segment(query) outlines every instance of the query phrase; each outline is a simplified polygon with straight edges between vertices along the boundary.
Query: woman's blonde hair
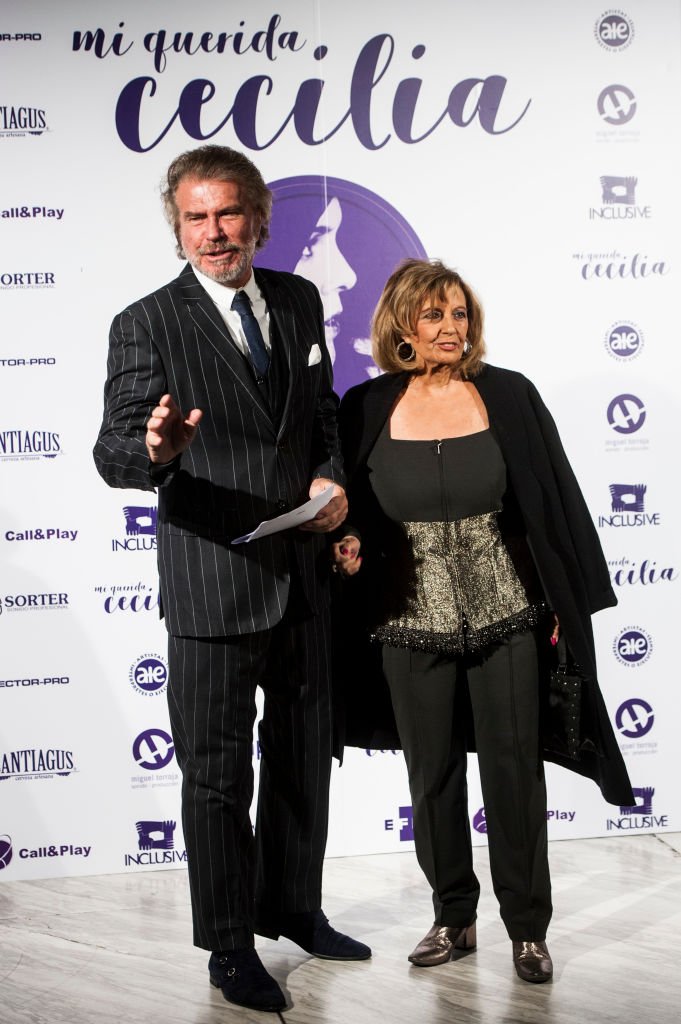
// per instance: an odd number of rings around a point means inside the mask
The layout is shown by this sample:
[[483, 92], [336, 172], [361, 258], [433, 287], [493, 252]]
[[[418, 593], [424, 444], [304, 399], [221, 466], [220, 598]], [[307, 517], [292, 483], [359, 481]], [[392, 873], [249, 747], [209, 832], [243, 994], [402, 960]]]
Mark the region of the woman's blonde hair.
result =
[[468, 320], [467, 338], [471, 348], [462, 357], [459, 366], [463, 378], [473, 378], [481, 369], [485, 348], [483, 333], [483, 311], [479, 301], [470, 287], [458, 274], [438, 260], [407, 259], [400, 264], [387, 281], [372, 320], [372, 356], [379, 368], [387, 372], [414, 371], [420, 368], [419, 360], [401, 358], [398, 348], [407, 337], [415, 333], [419, 315], [427, 302], [444, 301], [448, 290], [453, 287], [460, 288], [465, 298]]

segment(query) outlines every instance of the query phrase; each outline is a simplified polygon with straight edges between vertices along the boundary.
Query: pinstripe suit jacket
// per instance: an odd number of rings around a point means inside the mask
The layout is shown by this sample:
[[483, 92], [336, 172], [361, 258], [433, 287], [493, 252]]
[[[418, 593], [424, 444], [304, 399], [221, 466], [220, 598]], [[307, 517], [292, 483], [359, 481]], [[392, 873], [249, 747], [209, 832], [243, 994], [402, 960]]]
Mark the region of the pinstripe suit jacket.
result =
[[[295, 275], [261, 269], [253, 271], [269, 308], [273, 345], [281, 346], [288, 366], [288, 387], [280, 422], [276, 423], [245, 359], [236, 347], [216, 307], [188, 265], [177, 279], [127, 308], [116, 317], [111, 327], [103, 423], [93, 452], [98, 470], [110, 486], [151, 490], [158, 486], [158, 557], [162, 610], [172, 635], [211, 637], [244, 634], [271, 628], [281, 619], [288, 599], [290, 560], [295, 558], [309, 605], [315, 610], [328, 598], [326, 539], [296, 530], [233, 547], [230, 540], [253, 529], [258, 523], [306, 500], [311, 479], [322, 476], [343, 483], [336, 423], [337, 398], [333, 392], [330, 360], [325, 346], [321, 300], [314, 285]], [[166, 469], [152, 468], [145, 445], [146, 422], [163, 393], [170, 393], [183, 411], [199, 407], [204, 414], [192, 445]]]

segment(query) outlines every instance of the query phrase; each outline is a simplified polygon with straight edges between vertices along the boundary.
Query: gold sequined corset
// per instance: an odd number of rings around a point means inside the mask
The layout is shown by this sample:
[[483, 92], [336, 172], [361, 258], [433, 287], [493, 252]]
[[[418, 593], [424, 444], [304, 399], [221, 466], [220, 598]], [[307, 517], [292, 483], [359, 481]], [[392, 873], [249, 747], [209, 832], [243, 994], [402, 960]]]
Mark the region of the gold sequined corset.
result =
[[497, 514], [492, 512], [451, 522], [415, 522], [403, 524], [411, 554], [412, 572], [402, 614], [388, 619], [374, 631], [376, 639], [391, 645], [453, 654], [480, 650], [513, 633], [536, 625], [543, 613], [543, 604], [530, 602], [499, 530]]
[[518, 527], [509, 533], [502, 508], [506, 487], [506, 471], [502, 455], [490, 431], [434, 442], [392, 440], [386, 427], [369, 457], [370, 483], [384, 513], [391, 519], [391, 532], [400, 539], [385, 554], [391, 568], [381, 604], [381, 614], [373, 632], [376, 639], [391, 645], [453, 655], [481, 650], [511, 634], [535, 626], [545, 613], [541, 590], [527, 544]]

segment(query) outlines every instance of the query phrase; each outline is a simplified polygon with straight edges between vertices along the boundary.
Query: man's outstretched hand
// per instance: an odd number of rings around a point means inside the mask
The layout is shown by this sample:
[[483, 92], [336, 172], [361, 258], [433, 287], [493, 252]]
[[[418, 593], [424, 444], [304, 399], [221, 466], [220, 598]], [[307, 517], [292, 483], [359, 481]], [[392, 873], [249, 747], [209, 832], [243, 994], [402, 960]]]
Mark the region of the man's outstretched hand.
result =
[[145, 441], [150, 460], [154, 463], [161, 464], [169, 463], [192, 443], [203, 412], [198, 409], [192, 409], [186, 417], [169, 394], [162, 396], [158, 405], [153, 411], [148, 421]]

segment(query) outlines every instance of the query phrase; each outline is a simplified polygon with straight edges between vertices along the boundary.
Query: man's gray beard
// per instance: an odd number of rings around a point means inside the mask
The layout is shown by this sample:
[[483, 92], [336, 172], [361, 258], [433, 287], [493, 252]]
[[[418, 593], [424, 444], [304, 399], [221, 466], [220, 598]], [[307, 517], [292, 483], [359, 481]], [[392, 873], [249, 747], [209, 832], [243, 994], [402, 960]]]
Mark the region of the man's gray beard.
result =
[[218, 283], [231, 286], [234, 282], [250, 272], [255, 252], [255, 241], [245, 246], [240, 248], [238, 262], [221, 270], [208, 268], [200, 264], [201, 256], [197, 255], [192, 257], [185, 255], [192, 266], [201, 273]]

